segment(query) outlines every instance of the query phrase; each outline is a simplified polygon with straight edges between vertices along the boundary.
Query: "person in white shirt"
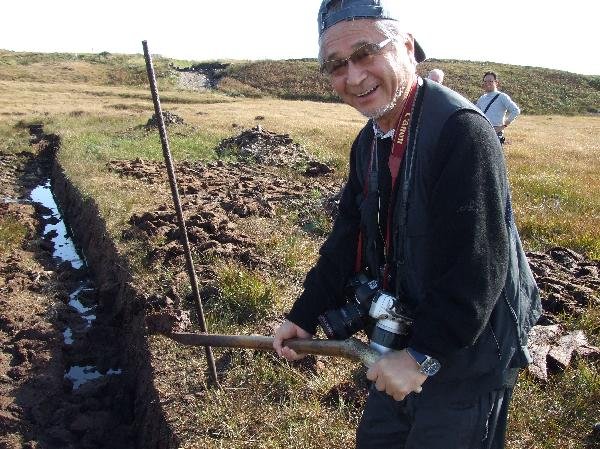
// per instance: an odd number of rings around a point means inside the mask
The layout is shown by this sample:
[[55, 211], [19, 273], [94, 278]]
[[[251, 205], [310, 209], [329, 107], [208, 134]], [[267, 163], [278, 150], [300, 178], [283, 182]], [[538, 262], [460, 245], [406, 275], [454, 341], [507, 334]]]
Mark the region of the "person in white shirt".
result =
[[516, 103], [506, 94], [498, 90], [498, 77], [496, 73], [492, 72], [486, 72], [483, 77], [483, 88], [485, 92], [476, 102], [476, 106], [484, 113], [493, 126], [501, 142], [504, 143], [504, 130], [509, 124], [513, 122], [520, 113], [520, 109]]
[[432, 69], [428, 74], [427, 78], [440, 84], [443, 84], [444, 74], [444, 72], [440, 69], [435, 68], [437, 69]]

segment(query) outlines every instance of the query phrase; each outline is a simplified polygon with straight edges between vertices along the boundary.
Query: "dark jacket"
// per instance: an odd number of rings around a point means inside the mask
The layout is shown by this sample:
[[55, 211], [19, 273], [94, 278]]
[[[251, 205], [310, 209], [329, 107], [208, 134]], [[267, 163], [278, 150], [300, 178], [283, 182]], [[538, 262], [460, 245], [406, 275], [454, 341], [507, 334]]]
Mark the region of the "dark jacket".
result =
[[[425, 80], [418, 93], [410, 126], [408, 147], [402, 165], [393, 208], [393, 250], [387, 259], [395, 269], [391, 288], [414, 310], [415, 322], [409, 345], [440, 360], [443, 369], [428, 381], [428, 389], [444, 391], [451, 382], [457, 391], [476, 380], [482, 388], [494, 388], [502, 385], [508, 374], [527, 363], [526, 333], [540, 315], [539, 295], [520, 244], [513, 218], [503, 153], [493, 128], [471, 103], [447, 88]], [[365, 259], [383, 261], [383, 242], [391, 185], [387, 161], [391, 145], [390, 139], [377, 139], [379, 200], [364, 195], [363, 184], [367, 178], [373, 132], [370, 120], [352, 146], [349, 178], [342, 195], [339, 212], [332, 231], [320, 251], [321, 257], [307, 276], [304, 291], [291, 310], [288, 318], [308, 331], [314, 332], [317, 316], [325, 310], [344, 304], [343, 292], [346, 281], [353, 273], [358, 232], [363, 229]], [[380, 219], [375, 227], [371, 223], [379, 211]]]

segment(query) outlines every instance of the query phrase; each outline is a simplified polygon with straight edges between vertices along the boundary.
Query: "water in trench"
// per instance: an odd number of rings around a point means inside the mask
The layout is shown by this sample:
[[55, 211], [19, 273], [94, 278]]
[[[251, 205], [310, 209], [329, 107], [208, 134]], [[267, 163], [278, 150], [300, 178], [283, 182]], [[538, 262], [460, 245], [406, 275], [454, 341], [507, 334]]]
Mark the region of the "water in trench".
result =
[[[52, 256], [58, 265], [68, 262], [74, 270], [80, 270], [86, 267], [85, 259], [74, 243], [70, 230], [65, 222], [52, 192], [50, 180], [48, 179], [32, 190], [30, 196], [31, 202], [36, 203], [41, 206], [43, 223], [46, 223], [43, 232], [44, 238], [53, 242], [53, 251]], [[93, 294], [96, 289], [91, 279], [84, 277], [78, 281], [78, 285], [69, 293], [68, 304], [77, 314], [84, 324], [75, 330], [68, 325], [63, 332], [64, 345], [71, 346], [77, 344], [77, 338], [83, 338], [85, 333], [91, 329], [97, 317], [95, 311], [98, 306], [96, 300], [97, 296]], [[71, 365], [66, 368], [64, 378], [71, 382], [73, 390], [77, 390], [87, 382], [98, 379], [104, 376], [122, 375], [122, 369], [118, 367], [111, 367], [102, 371], [94, 365], [85, 365]]]
[[30, 196], [32, 202], [42, 205], [49, 212], [46, 214], [42, 214], [42, 218], [46, 224], [43, 233], [45, 237], [50, 237], [54, 245], [53, 257], [60, 263], [65, 261], [70, 263], [74, 269], [78, 269], [84, 266], [84, 260], [79, 255], [59, 210], [51, 189], [50, 180], [46, 180], [44, 183], [34, 188], [31, 193]]

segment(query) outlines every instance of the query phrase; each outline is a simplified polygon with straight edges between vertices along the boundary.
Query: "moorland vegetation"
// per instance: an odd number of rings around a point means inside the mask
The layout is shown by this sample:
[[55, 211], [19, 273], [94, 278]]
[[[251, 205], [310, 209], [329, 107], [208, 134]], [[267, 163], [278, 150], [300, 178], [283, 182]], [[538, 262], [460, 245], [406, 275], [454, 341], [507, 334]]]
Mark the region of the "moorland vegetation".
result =
[[[160, 239], [125, 238], [133, 217], [171, 203], [167, 183], [121, 176], [109, 168], [111, 161], [161, 161], [162, 156], [158, 133], [144, 127], [153, 112], [142, 55], [20, 53], [0, 50], [0, 152], [27, 151], [29, 138], [24, 125], [39, 122], [62, 139], [58, 160], [77, 189], [97, 204], [109, 234], [128, 261], [139, 290], [165, 296], [181, 278], [182, 264], [165, 266], [152, 259], [153, 247], [165, 243]], [[184, 448], [280, 448], [351, 448], [364, 397], [364, 369], [345, 360], [328, 359], [309, 364], [289, 364], [268, 353], [231, 350], [214, 351], [225, 364], [221, 390], [208, 389], [204, 351], [180, 346], [167, 339], [154, 335], [147, 340], [156, 367], [154, 385], [160, 395], [164, 418]], [[419, 69], [422, 74], [435, 66], [445, 70], [448, 85], [473, 100], [479, 93], [482, 72], [492, 69], [501, 75], [504, 89], [522, 106], [524, 114], [510, 128], [506, 153], [517, 221], [527, 250], [544, 251], [554, 246], [568, 247], [592, 259], [600, 259], [600, 78], [538, 68], [466, 61], [426, 61]], [[216, 90], [190, 91], [178, 87], [178, 67], [189, 67], [202, 63], [154, 57], [163, 108], [179, 115], [186, 123], [168, 129], [175, 161], [210, 163], [220, 159], [215, 150], [219, 142], [255, 125], [289, 136], [325, 164], [334, 168], [333, 181], [341, 184], [345, 175], [349, 145], [365, 120], [334, 97], [313, 60], [287, 61], [221, 61], [228, 64]], [[267, 333], [291, 305], [332, 221], [330, 216], [319, 211], [324, 199], [320, 190], [307, 190], [306, 200], [291, 207], [278, 206], [270, 217], [251, 216], [237, 221], [266, 263], [252, 267], [235, 260], [223, 260], [195, 252], [198, 265], [211, 267], [212, 300], [205, 306], [209, 330], [232, 334]], [[591, 431], [600, 414], [600, 362], [579, 359], [543, 384], [523, 372], [512, 407], [508, 445], [510, 449], [600, 448]], [[569, 329], [584, 329], [591, 344], [600, 345], [600, 313], [596, 305], [577, 317], [563, 316], [562, 323]], [[1, 244], [14, 245], [13, 223], [7, 223], [0, 235]], [[294, 170], [282, 169], [273, 173], [292, 184], [300, 178]], [[189, 288], [184, 279], [177, 287], [185, 300]]]

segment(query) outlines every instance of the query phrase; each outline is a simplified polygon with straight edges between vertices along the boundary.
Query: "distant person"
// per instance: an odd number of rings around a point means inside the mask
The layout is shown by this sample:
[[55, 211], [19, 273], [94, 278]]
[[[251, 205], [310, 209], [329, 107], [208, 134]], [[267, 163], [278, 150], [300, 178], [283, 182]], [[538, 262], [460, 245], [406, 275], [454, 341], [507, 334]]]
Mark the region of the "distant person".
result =
[[436, 69], [431, 70], [428, 75], [428, 79], [429, 79], [443, 85], [444, 73], [441, 69]]
[[505, 141], [504, 132], [507, 126], [513, 122], [520, 113], [520, 109], [516, 103], [506, 94], [498, 90], [498, 77], [496, 73], [490, 71], [484, 74], [482, 83], [485, 93], [477, 100], [476, 105], [486, 116], [493, 126], [502, 144]]

